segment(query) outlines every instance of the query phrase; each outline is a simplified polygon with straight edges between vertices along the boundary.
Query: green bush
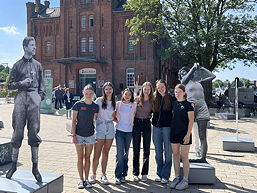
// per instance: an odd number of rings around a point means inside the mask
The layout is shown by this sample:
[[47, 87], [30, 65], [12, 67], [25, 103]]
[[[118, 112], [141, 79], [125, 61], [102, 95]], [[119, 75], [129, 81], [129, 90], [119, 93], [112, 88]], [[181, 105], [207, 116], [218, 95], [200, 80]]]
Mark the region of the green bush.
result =
[[0, 90], [0, 98], [4, 98], [8, 95], [10, 97], [14, 97], [17, 92], [17, 90], [12, 90], [2, 89], [4, 90]]

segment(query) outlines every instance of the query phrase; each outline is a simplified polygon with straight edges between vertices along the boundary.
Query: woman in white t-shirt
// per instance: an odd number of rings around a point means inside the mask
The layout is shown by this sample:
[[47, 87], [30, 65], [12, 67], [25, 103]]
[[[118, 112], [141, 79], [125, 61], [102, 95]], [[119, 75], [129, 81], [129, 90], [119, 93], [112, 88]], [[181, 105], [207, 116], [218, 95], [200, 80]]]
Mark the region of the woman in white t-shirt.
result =
[[102, 92], [103, 96], [96, 99], [95, 102], [99, 107], [99, 112], [97, 116], [95, 134], [96, 139], [96, 143], [94, 145], [94, 153], [92, 170], [93, 174], [91, 175], [90, 180], [91, 183], [95, 183], [96, 177], [96, 173], [99, 162], [100, 156], [102, 155], [101, 165], [102, 169], [102, 171], [101, 182], [106, 185], [109, 184], [108, 177], [107, 179], [106, 171], [108, 160], [109, 151], [113, 142], [113, 141], [115, 134], [115, 130], [113, 122], [114, 117], [114, 113], [116, 105], [113, 83], [107, 82], [103, 85]]
[[121, 184], [122, 182], [126, 182], [125, 177], [127, 176], [128, 166], [128, 157], [129, 149], [132, 137], [132, 133], [134, 121], [134, 118], [136, 111], [137, 104], [134, 101], [134, 99], [133, 94], [131, 90], [127, 88], [122, 92], [122, 96], [121, 101], [118, 101], [116, 105], [116, 115], [117, 121], [115, 138], [116, 140], [116, 146], [117, 150], [116, 159], [116, 165], [115, 170], [116, 184]]

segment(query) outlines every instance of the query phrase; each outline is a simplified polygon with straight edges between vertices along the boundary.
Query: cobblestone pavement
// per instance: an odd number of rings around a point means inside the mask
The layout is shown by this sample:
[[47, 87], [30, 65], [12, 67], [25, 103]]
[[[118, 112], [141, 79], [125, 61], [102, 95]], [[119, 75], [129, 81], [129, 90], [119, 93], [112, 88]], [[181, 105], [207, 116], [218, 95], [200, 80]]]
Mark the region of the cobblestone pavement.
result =
[[[161, 185], [158, 183], [154, 182], [156, 168], [155, 159], [154, 146], [151, 147], [150, 166], [149, 176], [150, 180], [146, 183], [140, 182], [139, 183], [133, 182], [132, 169], [132, 149], [130, 149], [128, 182], [121, 185], [114, 185], [115, 154], [116, 152], [115, 141], [111, 149], [107, 170], [107, 174], [111, 183], [110, 185], [103, 185], [98, 181], [91, 190], [78, 190], [76, 186], [79, 179], [76, 166], [76, 154], [74, 145], [71, 142], [71, 138], [65, 127], [67, 120], [65, 116], [49, 115], [41, 114], [41, 128], [40, 135], [43, 141], [40, 146], [39, 169], [43, 172], [47, 172], [64, 174], [64, 192], [68, 193], [79, 192], [114, 192], [145, 193], [150, 192], [154, 193], [159, 192], [163, 193], [174, 192], [180, 192], [175, 190], [171, 190], [167, 185]], [[209, 146], [208, 155], [208, 162], [216, 168], [216, 174], [217, 180], [215, 185], [191, 185], [185, 192], [213, 192], [217, 193], [224, 192], [257, 192], [257, 153], [252, 153], [230, 152], [222, 150], [222, 136], [230, 136], [235, 135], [236, 122], [232, 120], [227, 121], [215, 119], [213, 116], [211, 122], [211, 126], [208, 130], [208, 142]], [[9, 141], [12, 133], [11, 119], [13, 104], [0, 104], [0, 114], [4, 121], [5, 128], [0, 131], [0, 142]], [[255, 147], [257, 142], [257, 118], [243, 118], [239, 120], [240, 136], [248, 137], [251, 136], [255, 142]], [[27, 144], [27, 137], [25, 133], [25, 137], [21, 149], [19, 159], [19, 169], [31, 170], [31, 157], [30, 148]], [[10, 165], [0, 166], [0, 175], [5, 174]], [[190, 156], [194, 157], [193, 150], [191, 147]], [[98, 169], [97, 178], [99, 180], [100, 176], [100, 171]], [[174, 174], [172, 169], [172, 179]]]

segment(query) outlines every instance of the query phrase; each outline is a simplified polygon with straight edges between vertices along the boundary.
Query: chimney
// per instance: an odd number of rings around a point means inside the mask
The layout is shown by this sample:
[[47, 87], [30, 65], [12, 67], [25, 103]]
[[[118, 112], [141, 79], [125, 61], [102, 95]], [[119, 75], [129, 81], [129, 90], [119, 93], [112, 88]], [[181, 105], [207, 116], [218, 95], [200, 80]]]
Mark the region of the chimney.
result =
[[36, 3], [35, 8], [35, 12], [38, 13], [39, 13], [41, 9], [41, 5], [40, 0], [35, 0], [35, 5]]
[[45, 8], [49, 8], [50, 4], [50, 1], [46, 0], [47, 1], [44, 1]]

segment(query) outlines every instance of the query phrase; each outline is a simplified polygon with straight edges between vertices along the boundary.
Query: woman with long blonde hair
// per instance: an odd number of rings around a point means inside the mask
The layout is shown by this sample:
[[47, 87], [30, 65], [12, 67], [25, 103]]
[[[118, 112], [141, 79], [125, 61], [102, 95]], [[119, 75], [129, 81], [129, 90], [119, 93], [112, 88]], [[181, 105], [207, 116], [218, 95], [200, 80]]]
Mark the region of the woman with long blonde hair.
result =
[[[142, 177], [141, 180], [145, 182], [147, 178], [149, 167], [150, 146], [151, 140], [151, 114], [153, 103], [153, 88], [151, 83], [149, 82], [145, 82], [142, 86], [139, 96], [135, 98], [137, 105], [136, 115], [135, 116], [132, 137], [133, 135], [133, 169], [134, 181], [136, 182], [140, 181], [138, 177], [140, 172], [139, 169], [139, 165], [140, 149], [141, 139], [143, 139], [143, 164], [141, 173]], [[135, 91], [137, 91], [138, 85], [138, 81], [136, 81], [135, 84]]]

